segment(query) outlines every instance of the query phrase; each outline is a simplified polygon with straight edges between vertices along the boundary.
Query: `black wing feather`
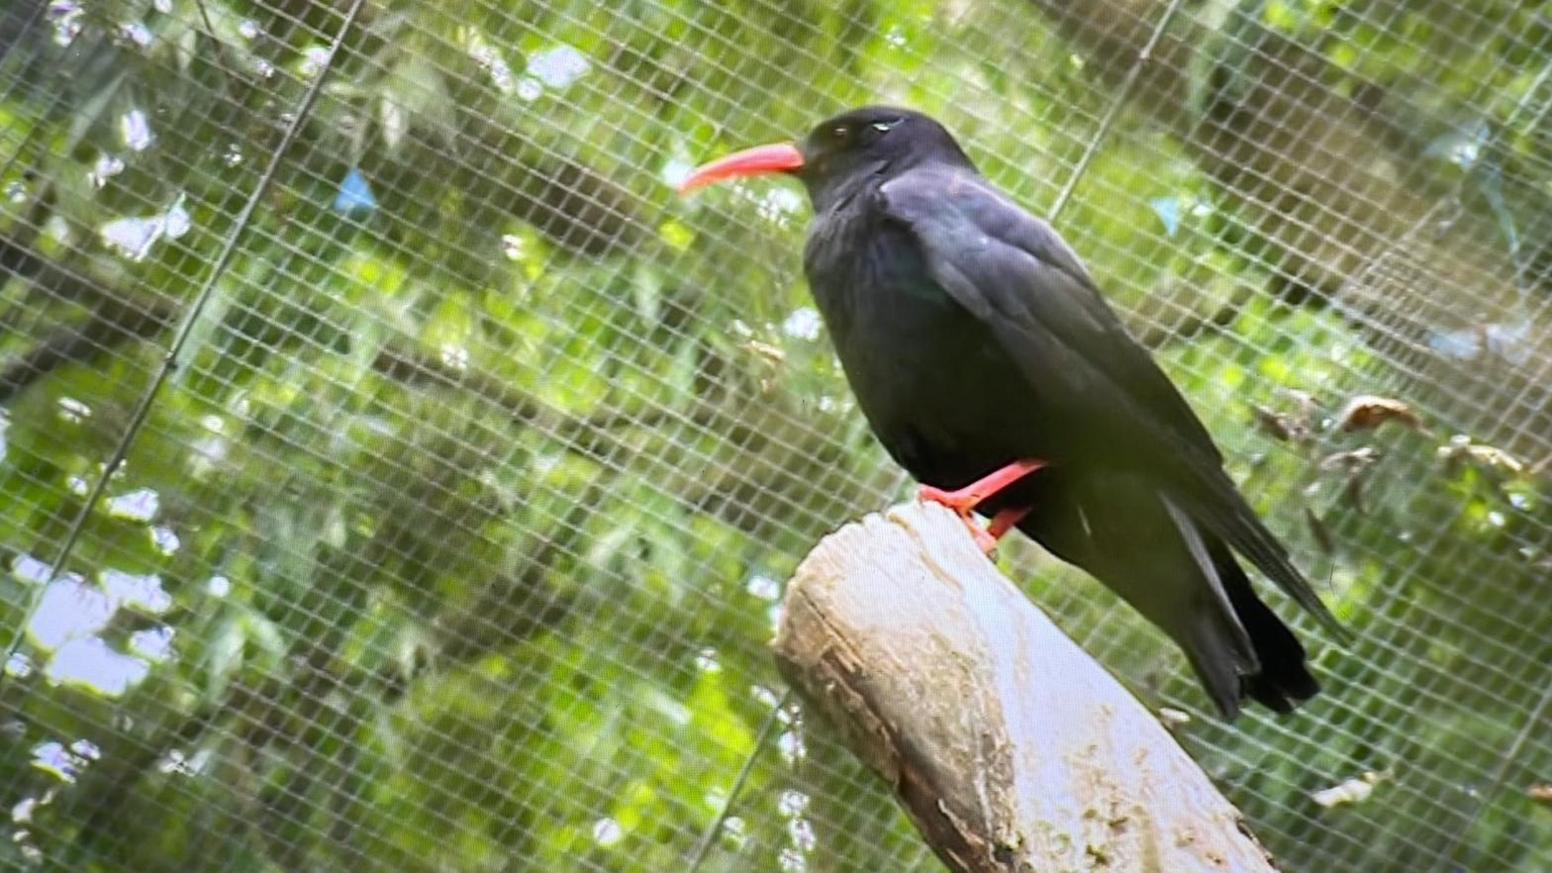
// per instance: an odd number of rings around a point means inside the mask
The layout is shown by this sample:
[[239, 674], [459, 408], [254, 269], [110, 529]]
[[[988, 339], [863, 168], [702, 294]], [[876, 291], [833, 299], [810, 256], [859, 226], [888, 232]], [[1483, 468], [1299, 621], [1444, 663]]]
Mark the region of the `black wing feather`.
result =
[[933, 277], [954, 300], [985, 323], [1031, 385], [1072, 416], [1105, 425], [1105, 432], [1128, 435], [1124, 448], [1087, 444], [1085, 452], [1117, 452], [1107, 460], [1119, 465], [1142, 465], [1166, 482], [1186, 510], [1248, 558], [1339, 637], [1346, 634], [1289, 559], [1286, 550], [1255, 516], [1223, 469], [1221, 455], [1201, 421], [1153, 359], [1128, 333], [1072, 250], [1049, 225], [1026, 212], [969, 170], [926, 166], [906, 173], [880, 186], [883, 213], [912, 233]]

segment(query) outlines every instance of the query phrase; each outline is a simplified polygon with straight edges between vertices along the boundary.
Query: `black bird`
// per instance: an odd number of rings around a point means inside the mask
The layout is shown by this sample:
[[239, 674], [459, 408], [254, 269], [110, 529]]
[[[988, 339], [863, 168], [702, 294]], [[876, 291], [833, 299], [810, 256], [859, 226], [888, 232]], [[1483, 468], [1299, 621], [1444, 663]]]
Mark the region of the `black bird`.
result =
[[[1233, 719], [1246, 695], [1281, 713], [1319, 692], [1298, 639], [1255, 594], [1234, 553], [1244, 556], [1339, 636], [1345, 633], [1224, 473], [1220, 454], [1202, 423], [1148, 353], [1129, 336], [1075, 253], [1053, 229], [991, 186], [944, 127], [921, 113], [893, 107], [866, 107], [821, 122], [801, 143], [757, 147], [705, 165], [680, 184], [681, 192], [728, 179], [777, 172], [794, 175], [805, 185], [815, 213], [803, 258], [809, 285], [862, 411], [891, 456], [923, 484], [922, 497], [954, 507], [988, 547], [1013, 526], [1109, 586], [1179, 643], [1225, 719]], [[992, 517], [985, 533], [969, 519], [971, 511]]]

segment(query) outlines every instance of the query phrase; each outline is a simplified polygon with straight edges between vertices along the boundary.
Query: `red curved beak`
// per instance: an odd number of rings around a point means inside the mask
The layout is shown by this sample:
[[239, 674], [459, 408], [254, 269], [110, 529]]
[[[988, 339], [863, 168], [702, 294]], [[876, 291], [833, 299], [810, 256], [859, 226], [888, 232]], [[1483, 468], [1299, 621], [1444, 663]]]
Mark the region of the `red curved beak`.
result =
[[681, 196], [696, 189], [731, 179], [749, 177], [778, 172], [792, 172], [804, 167], [804, 159], [801, 151], [793, 144], [783, 143], [755, 147], [734, 153], [704, 165], [693, 171], [676, 189]]

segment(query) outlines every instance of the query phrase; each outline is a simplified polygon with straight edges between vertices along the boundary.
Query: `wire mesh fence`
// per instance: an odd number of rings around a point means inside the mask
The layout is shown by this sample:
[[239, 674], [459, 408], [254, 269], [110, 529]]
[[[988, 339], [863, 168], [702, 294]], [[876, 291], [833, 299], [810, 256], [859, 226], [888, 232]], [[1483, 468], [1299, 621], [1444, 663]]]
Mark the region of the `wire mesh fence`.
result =
[[671, 186], [703, 158], [804, 131], [824, 115], [866, 102], [907, 103], [942, 118], [992, 180], [1059, 226], [1221, 441], [1231, 470], [1358, 637], [1342, 650], [1298, 618], [1327, 692], [1290, 717], [1217, 722], [1174, 649], [1101, 587], [1030, 548], [1011, 548], [1003, 566], [1070, 633], [1150, 704], [1192, 716], [1174, 729], [1288, 870], [1539, 871], [1552, 867], [1552, 513], [1546, 504], [1552, 453], [1552, 6], [1516, 2], [1161, 0], [849, 3], [293, 0], [12, 1], [0, 9], [0, 535], [7, 571], [0, 579], [0, 793], [11, 824], [0, 851], [7, 868], [93, 870], [940, 870], [875, 779], [804, 721], [766, 652], [786, 574], [823, 532], [910, 493], [856, 413], [797, 269], [807, 206], [784, 184], [748, 184], [681, 201]]

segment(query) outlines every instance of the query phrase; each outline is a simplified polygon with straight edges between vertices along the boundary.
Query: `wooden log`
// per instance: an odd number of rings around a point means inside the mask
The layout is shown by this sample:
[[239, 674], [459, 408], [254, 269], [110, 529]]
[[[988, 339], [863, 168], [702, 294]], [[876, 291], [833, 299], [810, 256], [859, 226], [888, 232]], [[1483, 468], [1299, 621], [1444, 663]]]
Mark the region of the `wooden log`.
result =
[[903, 807], [940, 858], [956, 873], [1076, 871], [1266, 872], [1276, 869], [1241, 817], [1148, 710], [1063, 633], [981, 554], [957, 517], [937, 505], [910, 504], [867, 517], [825, 538], [804, 560], [788, 587], [775, 648], [783, 674], [865, 762], [892, 784]]

